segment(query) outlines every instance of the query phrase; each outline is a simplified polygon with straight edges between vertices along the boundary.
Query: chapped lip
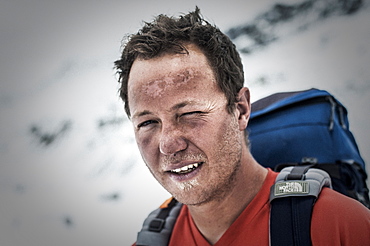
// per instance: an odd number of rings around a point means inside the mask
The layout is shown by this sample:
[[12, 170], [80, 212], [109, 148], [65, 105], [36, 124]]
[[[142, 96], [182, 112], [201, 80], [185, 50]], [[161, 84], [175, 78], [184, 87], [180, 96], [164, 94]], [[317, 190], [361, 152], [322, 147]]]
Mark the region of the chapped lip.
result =
[[165, 170], [165, 172], [170, 172], [176, 169], [177, 169], [193, 164], [202, 164], [205, 162], [203, 161], [183, 161], [181, 162], [180, 162], [175, 165], [168, 166]]

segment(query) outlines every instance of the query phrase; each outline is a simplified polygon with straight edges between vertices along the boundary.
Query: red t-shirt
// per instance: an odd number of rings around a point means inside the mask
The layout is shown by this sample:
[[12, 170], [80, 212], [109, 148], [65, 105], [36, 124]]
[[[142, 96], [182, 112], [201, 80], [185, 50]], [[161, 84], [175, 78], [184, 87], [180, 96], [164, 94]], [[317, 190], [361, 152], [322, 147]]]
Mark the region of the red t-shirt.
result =
[[[370, 245], [370, 211], [360, 203], [328, 188], [324, 188], [321, 193], [314, 207], [311, 225], [311, 238], [314, 246], [321, 245], [345, 245], [349, 246]], [[270, 206], [269, 201], [270, 187], [274, 184], [277, 174], [269, 169], [267, 177], [261, 189], [257, 195], [228, 229], [215, 245], [217, 246], [232, 245], [269, 245], [269, 222]], [[200, 233], [193, 221], [187, 206], [183, 206], [176, 223], [170, 241], [170, 246], [210, 246], [206, 239]]]

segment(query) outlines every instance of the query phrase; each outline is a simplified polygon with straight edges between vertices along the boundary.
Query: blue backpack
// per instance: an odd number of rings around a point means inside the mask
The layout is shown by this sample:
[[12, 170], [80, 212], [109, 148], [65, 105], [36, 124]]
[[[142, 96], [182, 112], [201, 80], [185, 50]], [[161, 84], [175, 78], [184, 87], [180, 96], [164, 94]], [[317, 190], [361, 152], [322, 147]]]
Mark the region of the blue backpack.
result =
[[329, 173], [332, 183], [333, 189], [343, 194], [358, 200], [370, 209], [369, 192], [366, 183], [367, 176], [364, 161], [361, 156], [357, 145], [352, 133], [350, 132], [346, 108], [327, 91], [314, 89], [303, 91], [277, 93], [259, 100], [252, 104], [252, 111], [248, 128], [252, 156], [262, 165], [278, 171], [287, 166], [310, 164]]
[[[270, 219], [270, 241], [273, 246], [283, 246], [292, 245], [296, 246], [311, 245], [310, 230], [310, 225], [313, 206], [323, 187], [329, 187], [357, 200], [370, 208], [369, 193], [366, 183], [367, 178], [364, 161], [360, 155], [356, 142], [349, 128], [346, 108], [330, 94], [326, 91], [314, 89], [305, 91], [289, 92], [273, 94], [252, 104], [252, 112], [247, 130], [249, 134], [252, 155], [262, 165], [280, 172], [274, 184], [271, 188], [270, 197], [271, 210]], [[167, 245], [182, 204], [173, 199], [165, 207], [154, 210], [144, 222], [142, 230], [138, 234], [136, 245]]]

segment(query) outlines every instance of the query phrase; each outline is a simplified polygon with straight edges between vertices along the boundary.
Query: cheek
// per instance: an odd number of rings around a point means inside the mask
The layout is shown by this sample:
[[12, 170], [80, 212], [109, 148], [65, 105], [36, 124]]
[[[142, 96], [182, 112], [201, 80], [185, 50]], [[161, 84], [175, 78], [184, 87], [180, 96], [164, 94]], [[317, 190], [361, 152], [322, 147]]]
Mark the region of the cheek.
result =
[[155, 155], [155, 150], [157, 149], [154, 144], [154, 137], [146, 136], [138, 136], [138, 134], [136, 134], [136, 142], [140, 152], [144, 160], [147, 165], [151, 163], [153, 158], [157, 155]]
[[230, 157], [237, 152], [241, 145], [240, 132], [238, 128], [237, 120], [233, 119], [229, 120], [230, 121], [225, 120], [223, 125], [218, 129], [216, 134], [217, 134], [217, 139], [215, 145], [216, 147], [217, 145], [218, 152], [217, 150], [218, 155], [225, 155], [225, 153], [228, 153], [227, 156]]
[[216, 146], [218, 146], [220, 141], [222, 138], [223, 133], [222, 129], [220, 132], [220, 125], [210, 124], [205, 125], [207, 126], [199, 127], [200, 128], [194, 127], [189, 130], [190, 134], [188, 135], [189, 137], [189, 141], [191, 142], [204, 152], [208, 152], [207, 155], [214, 155], [214, 151], [215, 152], [219, 151]]

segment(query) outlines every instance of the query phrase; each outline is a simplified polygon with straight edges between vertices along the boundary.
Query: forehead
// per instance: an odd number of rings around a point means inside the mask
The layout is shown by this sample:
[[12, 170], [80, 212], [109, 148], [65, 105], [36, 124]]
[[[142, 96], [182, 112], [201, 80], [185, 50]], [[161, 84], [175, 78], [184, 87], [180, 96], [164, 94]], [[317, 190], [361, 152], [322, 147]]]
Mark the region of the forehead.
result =
[[207, 59], [201, 50], [194, 45], [187, 45], [188, 54], [172, 54], [166, 53], [158, 57], [146, 60], [138, 58], [134, 62], [131, 68], [128, 81], [128, 87], [134, 86], [143, 83], [149, 83], [153, 84], [157, 81], [162, 81], [170, 84], [175, 83], [187, 82], [190, 79], [197, 75], [199, 76], [201, 72], [209, 76], [213, 71], [210, 66]]
[[172, 94], [183, 95], [191, 91], [198, 91], [206, 94], [209, 91], [219, 90], [216, 81], [213, 70], [210, 66], [206, 57], [197, 47], [189, 45], [187, 47], [189, 54], [166, 54], [156, 58], [147, 60], [139, 59], [135, 60], [132, 66], [128, 82], [128, 97], [130, 109], [135, 106], [138, 101], [159, 99], [162, 98], [168, 99], [168, 96]]

